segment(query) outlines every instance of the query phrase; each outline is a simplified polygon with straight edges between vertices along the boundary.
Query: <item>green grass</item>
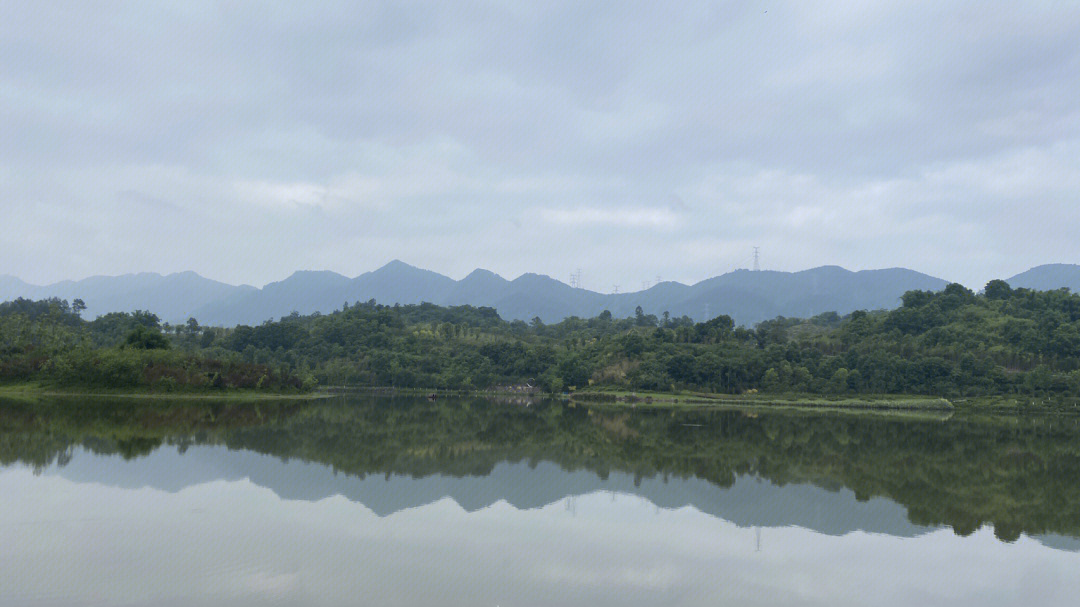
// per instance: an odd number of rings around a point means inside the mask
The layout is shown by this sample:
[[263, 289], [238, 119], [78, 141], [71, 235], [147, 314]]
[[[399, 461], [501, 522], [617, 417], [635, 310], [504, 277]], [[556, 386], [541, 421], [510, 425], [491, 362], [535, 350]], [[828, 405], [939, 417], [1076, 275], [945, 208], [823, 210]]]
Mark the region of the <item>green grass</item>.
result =
[[111, 397], [116, 398], [184, 400], [225, 400], [238, 402], [288, 399], [293, 400], [324, 398], [330, 395], [324, 391], [304, 392], [281, 392], [232, 389], [218, 390], [211, 389], [192, 391], [188, 390], [168, 391], [134, 388], [89, 388], [60, 386], [35, 382], [22, 382], [11, 384], [0, 384], [0, 397], [9, 398], [29, 398], [43, 396]]
[[1001, 413], [1047, 412], [1080, 413], [1080, 399], [1073, 397], [1041, 397], [1026, 395], [1001, 395], [999, 396], [987, 396], [960, 398], [952, 399], [958, 408]]
[[[839, 409], [948, 411], [959, 410], [993, 413], [1054, 412], [1080, 412], [1080, 399], [1035, 397], [1018, 395], [971, 397], [949, 399], [919, 395], [854, 395], [780, 394], [755, 393], [738, 395], [687, 391], [663, 392], [587, 388], [570, 394], [571, 401], [619, 406], [673, 407], [744, 406]], [[0, 397], [9, 399], [48, 396], [102, 397], [157, 400], [207, 400], [245, 402], [273, 400], [306, 400], [324, 398], [344, 393], [371, 394], [389, 393], [399, 396], [426, 396], [436, 392], [440, 397], [455, 396], [492, 396], [494, 392], [481, 390], [450, 390], [434, 388], [376, 388], [352, 386], [329, 386], [310, 392], [283, 392], [229, 389], [163, 391], [146, 388], [91, 388], [71, 387], [39, 382], [0, 383]], [[538, 399], [559, 395], [535, 394]]]
[[841, 408], [864, 409], [895, 409], [952, 410], [954, 405], [946, 399], [926, 396], [906, 395], [859, 395], [831, 396], [796, 394], [763, 394], [759, 393], [736, 395], [685, 391], [675, 392], [584, 390], [571, 395], [572, 400], [606, 402], [652, 406], [748, 405], [769, 406]]

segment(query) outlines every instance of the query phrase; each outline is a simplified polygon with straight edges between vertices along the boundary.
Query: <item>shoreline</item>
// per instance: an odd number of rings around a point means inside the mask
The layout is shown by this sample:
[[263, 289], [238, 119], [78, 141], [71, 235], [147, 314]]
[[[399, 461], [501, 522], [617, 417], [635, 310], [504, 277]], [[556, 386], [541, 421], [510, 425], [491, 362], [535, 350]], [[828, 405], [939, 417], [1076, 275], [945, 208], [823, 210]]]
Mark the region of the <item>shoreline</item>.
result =
[[1009, 395], [948, 398], [920, 395], [828, 395], [806, 394], [720, 394], [685, 391], [681, 392], [661, 392], [618, 390], [589, 390], [558, 394], [496, 390], [470, 390], [349, 386], [328, 386], [309, 392], [226, 391], [222, 392], [171, 392], [69, 388], [28, 383], [0, 385], [0, 398], [114, 398], [153, 401], [168, 400], [217, 401], [293, 401], [316, 400], [352, 395], [418, 397], [470, 397], [533, 400], [557, 399], [580, 404], [618, 407], [679, 408], [733, 407], [788, 408], [807, 410], [882, 410], [950, 412], [959, 411], [1021, 414], [1027, 412], [1047, 412], [1080, 413], [1080, 401], [1024, 397]]
[[158, 400], [221, 400], [244, 401], [299, 400], [312, 400], [326, 398], [334, 395], [321, 391], [315, 391], [302, 393], [294, 392], [231, 391], [215, 392], [169, 392], [96, 389], [66, 388], [33, 384], [20, 384], [18, 385], [0, 385], [0, 398], [68, 397], [73, 398], [112, 398]]
[[693, 392], [675, 393], [586, 391], [572, 394], [570, 398], [579, 402], [598, 403], [608, 403], [620, 405], [673, 408], [677, 407], [726, 406], [789, 407], [803, 409], [854, 409], [952, 411], [956, 409], [955, 405], [946, 398], [915, 395], [867, 395], [831, 396], [800, 394], [763, 394], [759, 393], [742, 395], [699, 393]]

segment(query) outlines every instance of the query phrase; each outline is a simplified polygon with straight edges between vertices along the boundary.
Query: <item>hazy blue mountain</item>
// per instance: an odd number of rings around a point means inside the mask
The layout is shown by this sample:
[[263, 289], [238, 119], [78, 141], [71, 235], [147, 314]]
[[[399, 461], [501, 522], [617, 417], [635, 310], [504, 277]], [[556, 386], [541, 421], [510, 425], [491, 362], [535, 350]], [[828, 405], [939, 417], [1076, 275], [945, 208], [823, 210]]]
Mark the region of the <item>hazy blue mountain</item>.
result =
[[741, 270], [703, 281], [693, 286], [691, 295], [672, 314], [704, 315], [703, 309], [708, 304], [711, 314], [722, 313], [729, 314], [739, 322], [750, 324], [779, 316], [806, 318], [829, 310], [844, 314], [860, 309], [870, 310], [895, 308], [900, 304], [900, 295], [909, 290], [941, 290], [947, 285], [947, 281], [910, 270], [899, 268], [853, 272], [834, 266], [825, 266], [794, 273], [764, 271], [756, 272]]
[[7, 301], [21, 296], [26, 297], [31, 290], [39, 288], [28, 284], [16, 277], [8, 275], [0, 275], [0, 301]]
[[455, 280], [434, 272], [415, 267], [395, 259], [377, 270], [363, 274], [352, 280], [348, 290], [345, 294], [348, 301], [366, 301], [373, 298], [380, 303], [418, 304], [423, 302], [440, 303], [445, 299], [445, 295], [457, 284]]
[[175, 323], [184, 322], [198, 308], [207, 302], [259, 291], [248, 285], [235, 286], [205, 278], [192, 271], [164, 275], [151, 273], [128, 274], [117, 276], [95, 276], [76, 281], [64, 281], [44, 286], [30, 285], [20, 280], [9, 277], [0, 280], [0, 296], [4, 301], [20, 297], [36, 299], [57, 297], [71, 301], [79, 297], [88, 305], [83, 317], [89, 318], [115, 311], [149, 310], [155, 313], [164, 321]]
[[343, 295], [351, 281], [345, 276], [329, 271], [298, 271], [282, 281], [269, 283], [262, 288], [240, 293], [232, 293], [225, 297], [203, 302], [192, 310], [192, 316], [204, 324], [223, 325], [256, 324], [266, 320], [275, 319], [295, 311], [302, 314], [309, 314], [317, 311], [328, 312], [341, 307], [344, 302]]
[[605, 295], [583, 289], [578, 289], [544, 275], [527, 273], [510, 282], [508, 289], [504, 296], [491, 304], [504, 318], [528, 320], [538, 316], [545, 322], [556, 322], [568, 316], [592, 317], [604, 310]]
[[445, 294], [445, 302], [449, 305], [489, 305], [506, 297], [510, 289], [511, 282], [489, 270], [477, 269], [453, 285]]
[[1069, 288], [1071, 292], [1080, 293], [1080, 265], [1072, 264], [1048, 264], [1038, 266], [1005, 280], [1014, 288], [1025, 288], [1039, 290], [1053, 290], [1061, 288]]
[[[395, 260], [376, 270], [351, 278], [330, 271], [302, 271], [260, 288], [227, 285], [188, 272], [164, 276], [149, 273], [66, 281], [43, 287], [29, 285], [15, 277], [0, 276], [0, 296], [5, 300], [20, 296], [35, 298], [55, 296], [71, 300], [79, 296], [88, 304], [87, 317], [117, 310], [150, 309], [169, 322], [182, 322], [192, 315], [204, 324], [224, 325], [255, 324], [297, 312], [305, 314], [338, 310], [346, 302], [375, 300], [383, 304], [428, 302], [441, 305], [493, 306], [503, 318], [556, 322], [568, 316], [591, 317], [609, 309], [616, 317], [632, 316], [639, 305], [648, 314], [688, 315], [697, 321], [727, 313], [744, 326], [779, 316], [806, 317], [833, 310], [843, 314], [859, 309], [886, 309], [898, 306], [901, 294], [912, 289], [939, 290], [948, 284], [944, 280], [903, 268], [852, 272], [832, 265], [796, 272], [739, 270], [689, 285], [668, 281], [639, 292], [607, 294], [572, 287], [548, 276], [528, 273], [511, 280], [479, 268], [460, 281]], [[1035, 268], [1008, 280], [1015, 286], [1045, 289], [1067, 286], [1080, 292], [1080, 265], [1050, 265]]]
[[509, 317], [526, 318], [521, 308], [527, 307], [546, 321], [559, 319], [567, 315], [592, 316], [607, 308], [617, 317], [632, 316], [639, 305], [645, 312], [660, 315], [666, 310], [673, 316], [686, 315], [698, 320], [726, 313], [742, 324], [751, 324], [780, 316], [810, 316], [828, 311], [846, 313], [859, 309], [881, 309], [897, 307], [901, 294], [912, 289], [940, 290], [946, 286], [946, 281], [905, 269], [896, 269], [852, 272], [836, 267], [823, 267], [796, 273], [736, 271], [689, 286], [674, 282], [662, 282], [644, 291], [621, 294], [602, 295], [562, 285], [563, 289], [545, 289], [536, 282], [531, 290], [519, 292], [519, 299], [504, 307]]
[[209, 302], [194, 311], [195, 317], [205, 324], [226, 325], [253, 324], [287, 315], [294, 311], [304, 314], [316, 312], [328, 313], [341, 308], [345, 302], [351, 303], [373, 299], [381, 303], [413, 304], [428, 301], [434, 303], [443, 299], [443, 295], [459, 283], [448, 277], [395, 260], [376, 270], [351, 279], [337, 273], [326, 271], [299, 271], [281, 281], [268, 284], [260, 290], [240, 296]]
[[603, 294], [573, 287], [547, 276], [527, 273], [511, 281], [480, 268], [459, 281], [394, 260], [385, 266], [351, 280], [332, 272], [299, 272], [279, 283], [272, 283], [261, 290], [207, 304], [193, 312], [200, 322], [218, 324], [256, 323], [297, 311], [303, 314], [319, 311], [327, 313], [340, 308], [344, 302], [375, 300], [385, 304], [430, 302], [441, 305], [469, 305], [494, 307], [506, 319], [532, 320], [535, 316], [550, 324], [569, 316], [592, 317], [606, 309], [619, 317], [632, 316], [639, 305], [647, 313], [660, 315], [666, 310], [674, 316], [687, 315], [697, 320], [727, 313], [742, 324], [750, 324], [779, 316], [809, 316], [830, 310], [845, 313], [858, 309], [878, 309], [895, 307], [907, 289], [944, 289], [946, 281], [909, 270], [897, 269], [851, 272], [838, 267], [823, 267], [796, 273], [738, 271], [690, 285], [667, 281], [637, 293]]

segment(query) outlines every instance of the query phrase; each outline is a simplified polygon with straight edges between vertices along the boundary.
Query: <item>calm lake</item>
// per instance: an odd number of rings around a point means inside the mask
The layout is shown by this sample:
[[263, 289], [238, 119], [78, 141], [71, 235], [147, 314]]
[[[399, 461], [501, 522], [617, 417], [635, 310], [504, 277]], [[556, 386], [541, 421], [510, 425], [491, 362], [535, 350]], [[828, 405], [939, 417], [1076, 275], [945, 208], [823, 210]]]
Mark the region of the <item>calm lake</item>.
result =
[[345, 397], [325, 401], [246, 404], [70, 400], [0, 401], [0, 604], [5, 605], [708, 605], [1076, 605], [1080, 590], [1080, 418], [1072, 416], [995, 417], [953, 414], [855, 413], [816, 411], [630, 409], [552, 402], [522, 404], [474, 399], [439, 400]]

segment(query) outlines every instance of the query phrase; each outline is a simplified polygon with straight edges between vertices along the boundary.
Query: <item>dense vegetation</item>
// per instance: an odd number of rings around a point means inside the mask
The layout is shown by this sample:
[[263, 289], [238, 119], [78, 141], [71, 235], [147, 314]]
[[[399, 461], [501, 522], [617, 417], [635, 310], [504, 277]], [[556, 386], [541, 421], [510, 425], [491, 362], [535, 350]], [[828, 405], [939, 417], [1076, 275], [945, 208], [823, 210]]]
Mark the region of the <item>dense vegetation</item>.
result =
[[[834, 490], [848, 487], [859, 501], [881, 496], [906, 506], [910, 522], [926, 526], [947, 525], [963, 536], [991, 523], [998, 537], [1011, 541], [1023, 533], [1080, 535], [1080, 420], [1074, 416], [1047, 415], [1012, 417], [957, 415], [947, 421], [927, 415], [832, 414], [714, 409], [679, 411], [640, 409], [633, 411], [544, 401], [526, 409], [474, 398], [457, 401], [450, 407], [420, 399], [324, 400], [309, 403], [203, 404], [73, 401], [6, 401], [0, 408], [0, 466], [20, 462], [39, 468], [79, 457], [76, 448], [135, 459], [168, 444], [182, 451], [195, 444], [215, 445], [322, 464], [346, 475], [483, 476], [504, 461], [551, 461], [566, 469], [591, 471], [603, 479], [613, 472], [630, 473], [637, 479], [657, 477], [697, 478], [727, 488], [741, 475], [759, 476], [776, 484], [811, 483]], [[528, 485], [529, 508], [563, 498], [567, 489], [560, 485]], [[715, 511], [708, 494], [673, 492], [705, 512]], [[797, 524], [809, 516], [795, 507], [770, 524]], [[776, 516], [781, 504], [764, 510]], [[762, 524], [751, 519], [738, 524]]]
[[569, 318], [557, 324], [506, 322], [491, 308], [379, 305], [372, 301], [347, 305], [333, 314], [293, 315], [258, 325], [225, 329], [200, 326], [195, 319], [176, 327], [161, 325], [154, 315], [144, 312], [109, 314], [88, 322], [79, 318], [79, 306], [56, 300], [0, 303], [0, 381], [38, 381], [77, 386], [146, 386], [165, 389], [220, 387], [305, 389], [318, 384], [434, 388], [484, 389], [507, 384], [528, 384], [550, 392], [587, 387], [662, 391], [683, 390], [736, 394], [755, 390], [772, 393], [979, 395], [1080, 395], [1080, 297], [1065, 291], [1014, 290], [1002, 281], [992, 281], [980, 295], [954, 283], [940, 292], [912, 291], [903, 295], [901, 307], [892, 311], [858, 312], [842, 317], [831, 312], [808, 319], [777, 318], [751, 328], [737, 327], [728, 315], [697, 324], [688, 319], [644, 314], [619, 320], [606, 312], [592, 319]]
[[314, 378], [297, 376], [287, 365], [270, 366], [251, 362], [238, 355], [202, 351], [197, 341], [203, 331], [194, 323], [165, 333], [157, 317], [149, 312], [110, 313], [88, 322], [81, 319], [82, 302], [77, 300], [70, 306], [66, 301], [54, 299], [35, 301], [19, 299], [0, 304], [0, 381], [38, 381], [64, 386], [119, 389], [148, 387], [163, 391], [215, 389], [248, 389], [261, 388], [278, 391], [301, 390], [315, 386]]

